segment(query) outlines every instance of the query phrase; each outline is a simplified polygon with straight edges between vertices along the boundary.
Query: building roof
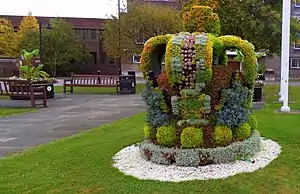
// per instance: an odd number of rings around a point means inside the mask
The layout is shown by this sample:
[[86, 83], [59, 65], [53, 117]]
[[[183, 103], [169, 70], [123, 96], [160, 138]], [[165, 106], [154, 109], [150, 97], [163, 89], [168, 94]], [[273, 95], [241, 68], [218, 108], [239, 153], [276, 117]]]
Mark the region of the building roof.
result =
[[[61, 19], [65, 19], [71, 23], [75, 28], [90, 29], [104, 29], [104, 25], [105, 19], [101, 19], [85, 18], [63, 18]], [[23, 16], [1, 16], [0, 14], [0, 17], [2, 17], [6, 18], [10, 20], [13, 26], [19, 26], [22, 20]], [[49, 22], [50, 19], [53, 19], [50, 17], [36, 17], [42, 24], [46, 26]]]

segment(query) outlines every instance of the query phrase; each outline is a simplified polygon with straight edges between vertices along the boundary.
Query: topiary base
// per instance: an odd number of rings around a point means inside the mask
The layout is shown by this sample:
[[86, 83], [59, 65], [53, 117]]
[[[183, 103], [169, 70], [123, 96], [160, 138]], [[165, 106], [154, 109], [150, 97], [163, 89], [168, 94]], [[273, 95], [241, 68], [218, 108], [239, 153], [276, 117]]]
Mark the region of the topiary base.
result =
[[225, 179], [232, 176], [242, 173], [249, 173], [264, 168], [279, 156], [281, 152], [281, 146], [276, 142], [269, 139], [261, 138], [261, 151], [257, 153], [253, 156], [249, 158], [225, 164], [214, 164], [203, 166], [192, 167], [180, 166], [174, 164], [170, 165], [162, 165], [147, 161], [141, 156], [140, 151], [139, 144], [135, 144], [124, 148], [117, 153], [113, 158], [113, 166], [121, 172], [128, 176], [132, 176], [138, 179], [145, 180], [150, 180], [172, 182], [178, 182], [196, 180]]
[[168, 148], [158, 145], [154, 144], [147, 140], [143, 141], [139, 146], [141, 155], [145, 159], [155, 163], [164, 165], [175, 164], [181, 166], [199, 166], [211, 164], [220, 164], [233, 162], [239, 159], [247, 158], [252, 156], [261, 150], [261, 140], [259, 132], [255, 130], [250, 137], [242, 142], [235, 142], [225, 147], [211, 148], [203, 149], [205, 148], [193, 149]]

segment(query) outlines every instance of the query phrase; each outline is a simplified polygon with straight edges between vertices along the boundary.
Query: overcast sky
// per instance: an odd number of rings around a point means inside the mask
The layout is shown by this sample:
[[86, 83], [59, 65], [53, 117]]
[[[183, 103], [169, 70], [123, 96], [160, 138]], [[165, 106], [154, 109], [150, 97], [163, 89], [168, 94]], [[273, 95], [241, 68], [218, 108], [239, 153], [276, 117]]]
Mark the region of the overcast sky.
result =
[[[117, 15], [118, 7], [118, 0], [2, 0], [0, 7], [0, 15], [22, 15], [20, 16], [28, 15], [29, 11], [31, 11], [33, 16], [59, 17], [68, 17], [91, 18], [106, 18], [112, 15]], [[121, 8], [125, 8], [123, 7], [126, 6], [126, 0], [121, 0]]]

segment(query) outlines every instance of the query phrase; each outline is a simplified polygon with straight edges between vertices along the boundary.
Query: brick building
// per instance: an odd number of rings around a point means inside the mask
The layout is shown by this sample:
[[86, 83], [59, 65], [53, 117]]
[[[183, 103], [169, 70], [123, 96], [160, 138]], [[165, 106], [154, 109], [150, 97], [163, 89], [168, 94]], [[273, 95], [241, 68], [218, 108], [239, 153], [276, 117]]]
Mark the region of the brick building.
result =
[[[104, 30], [104, 21], [106, 20], [100, 19], [96, 19], [74, 18], [63, 18], [69, 21], [73, 25], [76, 32], [81, 40], [86, 44], [89, 49], [92, 56], [91, 60], [85, 62], [84, 67], [82, 70], [85, 73], [93, 73], [99, 70], [104, 73], [107, 74], [107, 73], [116, 74], [118, 70], [118, 66], [116, 62], [108, 56], [106, 54], [101, 38], [102, 37], [97, 35]], [[5, 17], [11, 21], [13, 26], [19, 26], [22, 19], [22, 16], [0, 16], [1, 17]], [[46, 26], [51, 18], [45, 17], [37, 17], [37, 20], [44, 26]]]
[[[104, 30], [104, 25], [105, 19], [97, 19], [75, 18], [63, 18], [70, 22], [73, 26], [80, 39], [86, 44], [90, 51], [93, 56], [91, 60], [85, 62], [80, 68], [80, 72], [85, 73], [91, 73], [93, 74], [100, 70], [101, 74], [117, 74], [119, 70], [119, 65], [118, 61], [113, 58], [108, 56], [106, 53], [101, 35]], [[139, 56], [133, 56], [131, 57], [122, 59], [122, 67], [121, 67], [124, 71], [134, 69], [138, 70], [139, 62]], [[142, 3], [156, 3], [161, 5], [174, 6], [178, 6], [177, 0], [138, 0]], [[19, 26], [22, 19], [21, 16], [0, 16], [9, 19], [15, 27]], [[42, 23], [43, 26], [46, 26], [51, 18], [47, 17], [37, 17], [37, 20]], [[97, 36], [98, 33], [101, 36]]]

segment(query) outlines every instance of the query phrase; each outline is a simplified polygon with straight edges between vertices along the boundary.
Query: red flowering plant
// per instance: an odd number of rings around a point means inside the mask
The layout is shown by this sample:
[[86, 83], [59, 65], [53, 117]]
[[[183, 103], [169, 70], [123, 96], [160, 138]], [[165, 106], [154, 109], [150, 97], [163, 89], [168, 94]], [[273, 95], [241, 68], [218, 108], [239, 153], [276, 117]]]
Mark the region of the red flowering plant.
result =
[[163, 73], [160, 74], [157, 79], [158, 84], [160, 89], [164, 90], [168, 92], [171, 88], [170, 84], [169, 84], [167, 75], [163, 72]]

